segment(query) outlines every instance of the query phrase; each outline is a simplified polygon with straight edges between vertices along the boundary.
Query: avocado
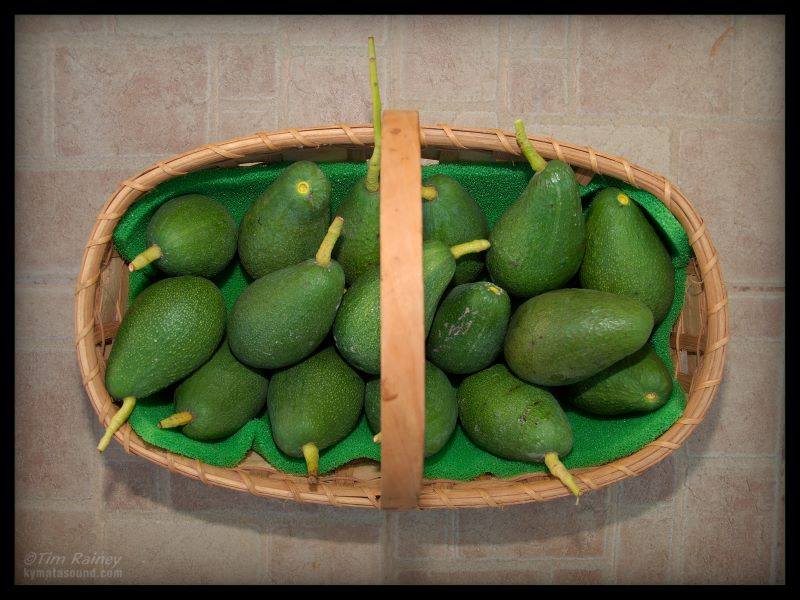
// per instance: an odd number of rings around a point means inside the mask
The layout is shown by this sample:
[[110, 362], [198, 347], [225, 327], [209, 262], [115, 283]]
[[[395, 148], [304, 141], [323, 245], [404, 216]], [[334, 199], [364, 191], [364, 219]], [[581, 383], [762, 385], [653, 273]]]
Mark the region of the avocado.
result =
[[[425, 413], [424, 456], [427, 457], [437, 453], [445, 445], [452, 435], [456, 427], [458, 416], [458, 407], [456, 395], [456, 391], [443, 371], [430, 362], [426, 361], [425, 368]], [[364, 409], [368, 423], [374, 433], [379, 433], [381, 429], [380, 413], [381, 415], [380, 380], [376, 379], [367, 382], [365, 389]]]
[[577, 407], [587, 412], [598, 415], [614, 416], [632, 413], [645, 413], [654, 411], [664, 405], [671, 395], [673, 384], [671, 375], [666, 366], [658, 356], [650, 344], [646, 344], [643, 348], [593, 376], [570, 386], [566, 390], [567, 397]]
[[281, 368], [301, 360], [311, 354], [327, 336], [335, 317], [344, 289], [344, 274], [341, 266], [329, 256], [343, 225], [341, 217], [336, 217], [320, 246], [316, 257], [265, 275], [248, 286], [235, 301], [228, 319], [228, 334], [231, 351], [241, 361], [251, 367], [267, 369]]
[[521, 121], [516, 121], [517, 140], [536, 172], [517, 200], [501, 216], [494, 226], [489, 237], [492, 246], [486, 256], [486, 264], [492, 280], [511, 294], [527, 298], [564, 286], [579, 270], [585, 249], [585, 226], [577, 180], [571, 166], [559, 160], [545, 161], [536, 153], [525, 134]]
[[555, 386], [572, 384], [597, 373], [636, 351], [648, 341], [653, 325], [652, 313], [642, 302], [629, 297], [595, 290], [566, 288], [545, 293], [528, 300], [519, 307], [510, 319], [504, 347], [505, 357], [509, 368], [523, 380], [540, 385]]
[[163, 272], [171, 276], [194, 275], [210, 278], [220, 273], [235, 255], [237, 246], [237, 226], [228, 209], [221, 203], [199, 194], [187, 194], [167, 201], [158, 208], [149, 221], [146, 232], [148, 248], [133, 259], [128, 268], [132, 272], [152, 263]]
[[111, 421], [97, 449], [102, 452], [133, 410], [136, 399], [148, 396], [182, 379], [208, 361], [218, 347], [224, 335], [226, 311], [223, 297], [219, 289], [209, 280], [194, 276], [180, 276], [156, 281], [138, 295], [124, 316], [108, 358], [105, 375], [105, 387], [112, 397], [123, 400], [123, 407]]
[[666, 315], [674, 299], [674, 268], [668, 251], [640, 207], [626, 194], [614, 186], [599, 191], [588, 208], [586, 221], [587, 233], [586, 253], [579, 274], [581, 287], [595, 289], [630, 296], [643, 302], [652, 311], [655, 323], [661, 322]]
[[313, 482], [318, 474], [318, 452], [336, 443], [353, 431], [360, 417], [364, 396], [364, 383], [360, 376], [345, 363], [333, 347], [327, 347], [302, 362], [274, 374], [267, 393], [267, 408], [273, 437], [278, 448], [289, 456], [306, 458], [309, 477]]
[[374, 149], [368, 164], [367, 175], [357, 181], [340, 205], [337, 215], [342, 216], [345, 224], [340, 238], [334, 250], [334, 256], [343, 268], [347, 284], [350, 285], [368, 269], [379, 264], [379, 241], [380, 185], [381, 127], [381, 101], [378, 83], [374, 37], [369, 37], [368, 51], [373, 110]]
[[247, 211], [241, 223], [238, 245], [239, 257], [244, 268], [254, 280], [267, 274], [312, 258], [325, 235], [330, 217], [330, 181], [317, 165], [308, 161], [298, 161], [290, 165], [262, 194]]
[[476, 372], [489, 366], [501, 351], [511, 312], [511, 304], [508, 294], [495, 284], [483, 281], [458, 285], [449, 292], [437, 309], [426, 344], [426, 352], [428, 359], [448, 373], [457, 374], [467, 374]]
[[192, 439], [203, 441], [225, 438], [235, 433], [262, 410], [266, 401], [268, 379], [261, 373], [239, 362], [230, 351], [228, 341], [224, 340], [212, 358], [179, 385], [174, 394], [175, 414], [159, 422], [159, 428], [168, 428], [183, 425], [182, 433]]
[[[433, 189], [436, 193], [431, 199], [423, 202], [423, 236], [425, 240], [436, 239], [450, 246], [476, 239], [486, 239], [489, 235], [489, 228], [487, 218], [477, 203], [463, 186], [456, 180], [444, 174], [436, 174], [427, 178], [423, 183], [424, 187]], [[456, 285], [476, 280], [483, 269], [484, 264], [480, 255], [468, 254], [458, 259], [453, 281]]]
[[[366, 373], [377, 375], [380, 371], [380, 265], [369, 269], [356, 280], [344, 295], [333, 325], [333, 335], [336, 346], [348, 363]], [[456, 266], [456, 259], [465, 254], [485, 250], [488, 246], [487, 240], [475, 240], [449, 248], [438, 240], [423, 242], [424, 329], [426, 337], [430, 328], [438, 302], [452, 279]]]
[[463, 379], [457, 391], [460, 420], [465, 433], [476, 445], [501, 458], [530, 462], [544, 462], [555, 476], [559, 478], [577, 497], [581, 491], [558, 459], [571, 451], [573, 444], [573, 432], [565, 414], [553, 395], [548, 390], [522, 381], [513, 376], [504, 365], [498, 364]]

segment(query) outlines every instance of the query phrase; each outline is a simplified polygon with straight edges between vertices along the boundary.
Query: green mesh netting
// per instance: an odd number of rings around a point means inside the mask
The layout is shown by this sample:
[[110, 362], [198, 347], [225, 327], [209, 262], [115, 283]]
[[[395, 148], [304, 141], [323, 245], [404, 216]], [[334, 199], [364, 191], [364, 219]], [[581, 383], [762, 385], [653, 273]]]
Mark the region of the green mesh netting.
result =
[[[128, 209], [116, 228], [113, 239], [119, 253], [128, 262], [146, 248], [146, 226], [155, 210], [166, 200], [188, 193], [204, 194], [226, 204], [238, 224], [250, 205], [286, 167], [286, 163], [204, 170], [169, 180], [149, 192]], [[266, 412], [229, 438], [211, 443], [191, 440], [179, 431], [158, 429], [156, 423], [173, 412], [172, 387], [148, 398], [140, 399], [130, 418], [130, 424], [141, 438], [158, 447], [217, 466], [232, 467], [241, 461], [251, 448], [279, 470], [296, 474], [306, 474], [304, 460], [288, 457], [279, 451], [273, 441]], [[596, 466], [633, 453], [665, 432], [681, 415], [685, 402], [684, 395], [676, 380], [670, 400], [656, 412], [644, 415], [616, 418], [593, 417], [564, 406], [575, 436], [573, 450], [563, 461], [567, 468]], [[679, 223], [656, 197], [612, 178], [597, 176], [586, 186], [580, 186], [585, 205], [596, 190], [613, 185], [620, 188], [642, 206], [660, 232], [671, 253], [675, 270], [675, 299], [668, 315], [652, 334], [652, 343], [659, 356], [672, 368], [668, 344], [670, 331], [680, 311], [684, 295], [686, 270], [691, 253], [687, 237]], [[534, 173], [526, 164], [451, 163], [423, 166], [423, 178], [436, 173], [447, 174], [462, 183], [485, 212], [492, 226], [507, 207], [514, 202]], [[503, 477], [546, 470], [544, 465], [505, 460], [477, 448], [458, 427], [450, 441], [439, 453], [425, 460], [424, 477], [468, 480], [485, 473]], [[346, 439], [320, 453], [319, 470], [322, 475], [358, 457], [380, 461], [380, 448], [375, 442], [363, 416], [358, 426]], [[365, 163], [319, 163], [331, 181], [332, 211], [336, 209], [355, 181], [366, 173]], [[214, 280], [221, 290], [229, 310], [250, 279], [235, 260], [232, 265]], [[129, 300], [162, 275], [153, 266], [131, 274]]]

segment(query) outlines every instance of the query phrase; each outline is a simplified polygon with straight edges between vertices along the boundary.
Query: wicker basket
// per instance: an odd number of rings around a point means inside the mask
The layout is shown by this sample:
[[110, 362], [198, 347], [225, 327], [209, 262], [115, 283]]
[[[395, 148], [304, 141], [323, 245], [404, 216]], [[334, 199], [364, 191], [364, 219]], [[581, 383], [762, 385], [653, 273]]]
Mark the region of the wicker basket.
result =
[[[394, 382], [399, 397], [385, 404], [385, 419], [396, 418], [410, 444], [385, 433], [382, 445], [382, 466], [366, 460], [352, 462], [310, 484], [305, 477], [281, 473], [252, 451], [236, 468], [218, 468], [159, 449], [141, 440], [127, 423], [114, 436], [124, 449], [174, 471], [210, 484], [268, 497], [341, 506], [384, 508], [454, 508], [500, 506], [553, 499], [570, 494], [563, 484], [549, 474], [539, 473], [504, 479], [486, 475], [470, 481], [422, 480], [422, 380], [424, 352], [419, 354], [422, 342], [404, 331], [404, 348], [397, 350], [399, 323], [394, 327], [384, 319], [382, 339], [383, 357], [393, 350], [403, 355], [391, 373], [382, 370], [382, 379]], [[114, 227], [129, 206], [149, 190], [168, 179], [200, 169], [302, 159], [336, 161], [367, 159], [374, 133], [370, 125], [337, 125], [259, 133], [195, 149], [160, 162], [121, 183], [100, 211], [85, 249], [76, 288], [75, 320], [77, 353], [83, 382], [94, 410], [104, 427], [118, 408], [104, 387], [104, 372], [109, 349], [127, 305], [128, 270], [111, 243]], [[596, 467], [571, 471], [583, 490], [593, 490], [640, 474], [676, 450], [705, 416], [721, 381], [728, 334], [727, 297], [717, 256], [703, 220], [684, 195], [665, 178], [620, 158], [584, 147], [532, 135], [533, 147], [547, 159], [558, 158], [572, 165], [583, 184], [596, 172], [621, 179], [658, 197], [675, 216], [685, 230], [695, 254], [687, 270], [686, 301], [669, 339], [677, 378], [688, 397], [684, 413], [666, 433], [630, 456]], [[472, 129], [443, 125], [419, 127], [416, 112], [385, 111], [383, 126], [384, 158], [402, 153], [412, 160], [385, 162], [382, 168], [382, 213], [415, 197], [419, 203], [419, 156], [445, 162], [469, 160], [516, 161], [520, 155], [514, 133], [493, 129]], [[413, 319], [414, 310], [421, 312], [421, 292], [417, 308], [393, 308], [389, 286], [382, 285], [382, 318]], [[383, 244], [404, 244], [414, 247], [422, 232], [407, 229], [387, 242], [382, 232], [382, 265], [392, 257]], [[415, 228], [415, 216], [394, 229]], [[405, 275], [414, 281], [414, 269]], [[421, 211], [404, 211], [412, 216]], [[404, 163], [403, 169], [391, 166]]]

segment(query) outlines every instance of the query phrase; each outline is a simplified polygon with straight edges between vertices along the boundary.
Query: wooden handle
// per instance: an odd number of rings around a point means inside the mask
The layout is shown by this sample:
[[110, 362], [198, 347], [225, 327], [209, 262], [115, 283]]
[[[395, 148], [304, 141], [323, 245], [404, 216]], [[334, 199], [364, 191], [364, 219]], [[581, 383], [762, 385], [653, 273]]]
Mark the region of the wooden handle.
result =
[[420, 142], [418, 113], [414, 111], [385, 110], [383, 114], [382, 151], [380, 174], [381, 370], [381, 507], [388, 509], [408, 509], [416, 506], [421, 487], [424, 455], [424, 378], [425, 360], [424, 337], [424, 307], [422, 265], [422, 224]]

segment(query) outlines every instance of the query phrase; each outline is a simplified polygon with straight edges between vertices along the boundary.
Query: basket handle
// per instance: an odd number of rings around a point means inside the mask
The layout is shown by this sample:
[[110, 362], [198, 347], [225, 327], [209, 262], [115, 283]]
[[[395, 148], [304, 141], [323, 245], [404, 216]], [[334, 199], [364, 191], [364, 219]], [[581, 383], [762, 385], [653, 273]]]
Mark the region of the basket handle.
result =
[[381, 507], [387, 509], [409, 509], [417, 506], [422, 480], [424, 453], [424, 371], [425, 367], [423, 282], [422, 271], [422, 220], [419, 116], [416, 111], [385, 110], [382, 119], [382, 150], [380, 174], [380, 206], [381, 418]]

